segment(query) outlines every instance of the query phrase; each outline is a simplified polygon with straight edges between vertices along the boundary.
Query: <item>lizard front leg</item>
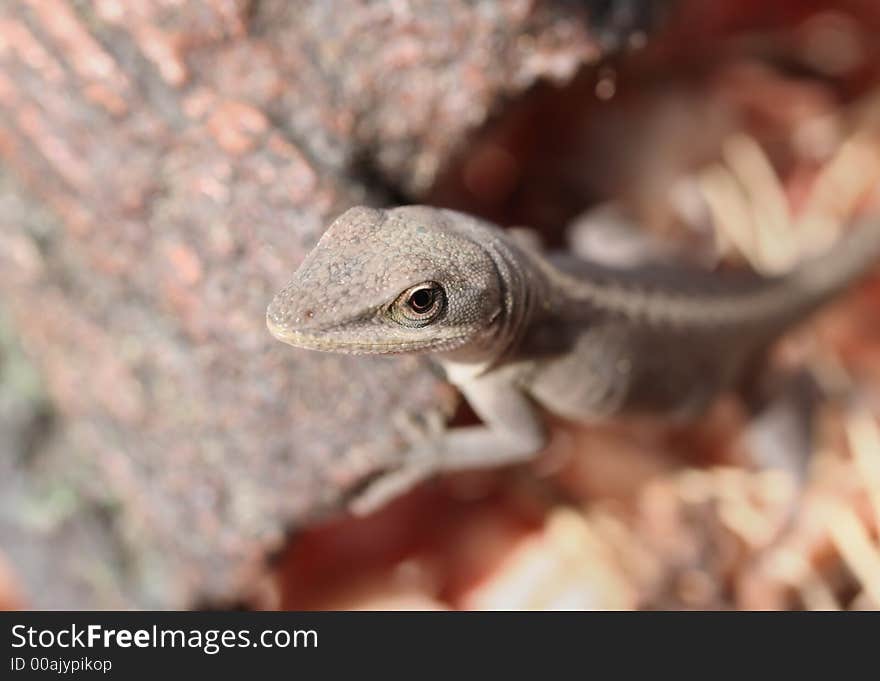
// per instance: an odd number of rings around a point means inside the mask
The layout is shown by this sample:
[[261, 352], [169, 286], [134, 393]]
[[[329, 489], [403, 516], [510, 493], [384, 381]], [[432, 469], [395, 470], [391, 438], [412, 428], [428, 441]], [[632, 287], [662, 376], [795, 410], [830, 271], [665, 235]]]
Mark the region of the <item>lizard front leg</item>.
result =
[[459, 386], [470, 405], [483, 422], [483, 425], [453, 428], [432, 439], [416, 444], [405, 454], [402, 466], [382, 474], [350, 501], [349, 507], [355, 514], [362, 515], [373, 511], [434, 474], [472, 469], [493, 467], [525, 461], [537, 454], [545, 445], [547, 440], [546, 430], [535, 404], [509, 378], [501, 376], [487, 376], [471, 380]]

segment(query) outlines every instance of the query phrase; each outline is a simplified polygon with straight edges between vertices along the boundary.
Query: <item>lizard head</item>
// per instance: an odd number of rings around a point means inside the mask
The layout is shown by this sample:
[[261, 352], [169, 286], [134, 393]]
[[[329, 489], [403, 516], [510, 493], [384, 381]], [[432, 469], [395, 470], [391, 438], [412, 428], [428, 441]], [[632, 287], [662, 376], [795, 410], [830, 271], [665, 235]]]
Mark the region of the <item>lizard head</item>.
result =
[[497, 270], [487, 250], [457, 225], [456, 214], [419, 206], [409, 206], [387, 210], [359, 207], [348, 210], [334, 221], [285, 287], [273, 299], [267, 310], [267, 327], [276, 338], [298, 348], [358, 354], [388, 354], [450, 351], [472, 344], [492, 331], [502, 312], [502, 287]]

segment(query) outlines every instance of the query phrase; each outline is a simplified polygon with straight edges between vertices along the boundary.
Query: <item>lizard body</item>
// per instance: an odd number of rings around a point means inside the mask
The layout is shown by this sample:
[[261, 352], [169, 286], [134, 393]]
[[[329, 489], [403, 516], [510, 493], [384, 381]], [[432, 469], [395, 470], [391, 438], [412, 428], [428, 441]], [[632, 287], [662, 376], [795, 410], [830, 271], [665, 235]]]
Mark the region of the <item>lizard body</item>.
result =
[[345, 212], [330, 227], [285, 288], [276, 295], [267, 311], [267, 324], [274, 337], [299, 348], [360, 354], [429, 353], [440, 363], [484, 424], [448, 430], [439, 437], [414, 445], [403, 466], [378, 478], [360, 499], [360, 510], [368, 510], [436, 471], [497, 465], [528, 459], [541, 450], [548, 440], [541, 410], [581, 422], [638, 413], [680, 418], [698, 414], [722, 391], [735, 386], [752, 369], [775, 339], [871, 267], [880, 254], [880, 224], [870, 223], [853, 231], [823, 256], [783, 277], [727, 276], [677, 266], [643, 265], [630, 269], [613, 268], [568, 257], [549, 258], [516, 242], [505, 230], [465, 214], [417, 205], [386, 210], [360, 207]]

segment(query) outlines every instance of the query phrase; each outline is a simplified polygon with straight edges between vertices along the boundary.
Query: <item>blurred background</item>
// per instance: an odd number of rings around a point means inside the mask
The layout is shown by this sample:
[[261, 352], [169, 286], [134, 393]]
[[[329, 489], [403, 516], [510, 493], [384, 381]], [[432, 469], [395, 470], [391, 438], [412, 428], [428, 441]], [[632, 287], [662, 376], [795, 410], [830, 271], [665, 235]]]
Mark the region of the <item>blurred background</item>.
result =
[[373, 473], [396, 462], [407, 442], [399, 424], [415, 418], [471, 419], [454, 393], [422, 359], [349, 358], [297, 351], [274, 341], [264, 327], [265, 308], [335, 215], [354, 204], [428, 203], [466, 210], [508, 226], [530, 225], [551, 248], [565, 247], [576, 224], [602, 225], [632, 223], [672, 250], [711, 268], [749, 267], [775, 274], [824, 249], [857, 218], [880, 214], [880, 6], [872, 0], [450, 0], [7, 0], [0, 4], [0, 606], [38, 608], [875, 609], [880, 602], [880, 275], [869, 278], [785, 340], [774, 357], [775, 366], [809, 371], [822, 389], [807, 480], [802, 486], [785, 470], [755, 470], [750, 461], [750, 415], [736, 399], [724, 399], [696, 425], [658, 431], [632, 425], [584, 428], [557, 425], [550, 448], [533, 465], [435, 479], [366, 519], [347, 516], [344, 500]]

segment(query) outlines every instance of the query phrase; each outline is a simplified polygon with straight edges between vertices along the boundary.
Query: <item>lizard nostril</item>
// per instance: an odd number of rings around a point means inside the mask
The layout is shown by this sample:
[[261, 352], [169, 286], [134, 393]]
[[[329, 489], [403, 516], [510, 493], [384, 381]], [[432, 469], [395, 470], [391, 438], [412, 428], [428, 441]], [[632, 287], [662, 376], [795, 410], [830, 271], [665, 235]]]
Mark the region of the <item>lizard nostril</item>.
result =
[[310, 309], [306, 309], [304, 313], [305, 315], [308, 319], [312, 319], [313, 318], [315, 314], [314, 310]]

